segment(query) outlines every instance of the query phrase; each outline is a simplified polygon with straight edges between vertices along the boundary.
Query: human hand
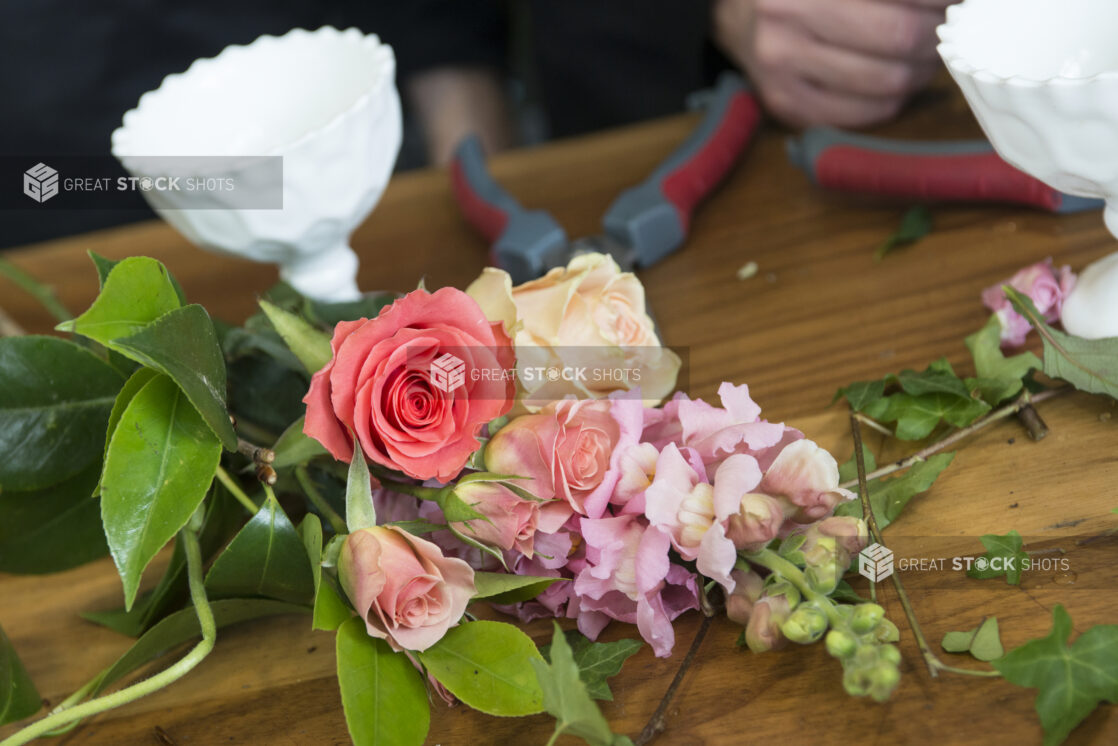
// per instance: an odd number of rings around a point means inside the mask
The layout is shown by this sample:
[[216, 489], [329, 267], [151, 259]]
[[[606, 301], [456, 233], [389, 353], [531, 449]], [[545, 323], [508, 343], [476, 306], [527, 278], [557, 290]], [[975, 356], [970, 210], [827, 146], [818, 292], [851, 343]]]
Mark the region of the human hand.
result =
[[715, 0], [712, 12], [715, 41], [733, 62], [746, 72], [771, 114], [794, 126], [827, 125], [853, 128], [870, 125], [895, 116], [910, 95], [929, 83], [937, 68], [935, 27], [944, 21], [944, 9], [958, 0]]

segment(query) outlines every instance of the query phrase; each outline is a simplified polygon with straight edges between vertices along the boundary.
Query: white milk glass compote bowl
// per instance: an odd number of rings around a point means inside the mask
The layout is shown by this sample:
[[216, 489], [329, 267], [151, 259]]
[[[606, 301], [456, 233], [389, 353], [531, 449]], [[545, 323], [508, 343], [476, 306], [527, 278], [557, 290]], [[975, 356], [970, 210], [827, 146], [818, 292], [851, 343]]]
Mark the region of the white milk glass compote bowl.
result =
[[[1118, 238], [1118, 0], [967, 0], [947, 9], [947, 21], [937, 29], [941, 43], [938, 50], [995, 149], [1005, 160], [1062, 192], [1106, 200], [1105, 219], [1108, 230]], [[1118, 256], [1117, 252], [1087, 267], [1063, 307], [1061, 322], [1070, 333], [1093, 338], [1118, 336]]]
[[[112, 152], [134, 177], [179, 176], [186, 180], [223, 179], [238, 186], [240, 193], [208, 192], [204, 198], [181, 191], [142, 190], [144, 197], [161, 216], [194, 243], [208, 250], [280, 265], [280, 277], [308, 297], [324, 301], [348, 301], [360, 297], [356, 281], [358, 260], [348, 243], [350, 234], [375, 206], [389, 180], [401, 142], [402, 124], [393, 50], [374, 35], [325, 27], [312, 32], [298, 28], [280, 37], [263, 36], [247, 46], [229, 46], [216, 57], [195, 61], [186, 72], [167, 76], [158, 89], [144, 94], [112, 136]], [[266, 207], [245, 208], [245, 191], [263, 193], [275, 195]], [[283, 170], [262, 168], [260, 156], [279, 156], [267, 162]]]

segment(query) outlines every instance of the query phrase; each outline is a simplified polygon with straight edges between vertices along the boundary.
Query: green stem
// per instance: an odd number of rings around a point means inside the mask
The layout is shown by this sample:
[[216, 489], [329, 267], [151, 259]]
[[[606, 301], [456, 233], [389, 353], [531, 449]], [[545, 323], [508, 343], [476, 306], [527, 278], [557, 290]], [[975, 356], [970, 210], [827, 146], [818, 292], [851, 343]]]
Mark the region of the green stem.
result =
[[835, 608], [833, 600], [825, 594], [819, 592], [811, 587], [800, 568], [784, 558], [774, 551], [766, 548], [758, 552], [741, 555], [743, 559], [765, 567], [793, 584], [807, 600], [819, 606], [825, 611], [832, 626], [837, 626], [843, 621]]
[[317, 511], [327, 519], [336, 534], [343, 535], [349, 532], [343, 519], [328, 503], [311, 478], [307, 469], [304, 465], [296, 466], [295, 473], [296, 479]]
[[424, 500], [433, 501], [438, 501], [439, 497], [443, 490], [438, 488], [426, 487], [398, 482], [382, 478], [378, 475], [378, 479], [385, 488]]
[[60, 322], [69, 320], [74, 317], [69, 310], [59, 301], [50, 288], [44, 285], [6, 259], [0, 257], [0, 275], [4, 275], [15, 284], [37, 300]]
[[[216, 623], [204, 588], [201, 551], [198, 538], [198, 527], [190, 525], [179, 534], [186, 556], [188, 582], [191, 598], [199, 623], [202, 639], [191, 651], [170, 667], [151, 677], [113, 693], [55, 712], [17, 732], [0, 742], [0, 746], [19, 746], [71, 723], [129, 703], [163, 688], [184, 676], [199, 664], [213, 649], [216, 637]], [[66, 702], [74, 701], [73, 695]]]
[[245, 508], [251, 515], [255, 515], [259, 508], [228, 473], [219, 465], [216, 471], [216, 475], [218, 479], [222, 484]]

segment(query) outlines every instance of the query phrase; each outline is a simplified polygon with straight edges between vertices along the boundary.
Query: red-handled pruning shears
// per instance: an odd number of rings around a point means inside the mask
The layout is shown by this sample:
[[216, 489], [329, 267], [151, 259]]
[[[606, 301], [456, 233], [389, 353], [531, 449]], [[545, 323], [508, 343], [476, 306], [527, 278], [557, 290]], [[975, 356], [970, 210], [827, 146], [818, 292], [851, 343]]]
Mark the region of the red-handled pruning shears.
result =
[[1002, 160], [986, 140], [926, 142], [897, 140], [853, 134], [828, 128], [813, 128], [787, 142], [789, 159], [806, 172], [813, 182], [825, 188], [888, 197], [933, 201], [985, 202], [1021, 204], [1057, 213], [1070, 213], [1102, 208], [1104, 201], [1066, 194], [1058, 191]]
[[510, 273], [514, 284], [538, 277], [552, 267], [563, 266], [576, 254], [593, 251], [611, 254], [624, 270], [651, 265], [676, 250], [687, 237], [692, 215], [699, 202], [721, 181], [758, 129], [761, 117], [759, 105], [743, 80], [733, 73], [722, 74], [706, 103], [707, 112], [696, 131], [642, 183], [621, 193], [605, 213], [602, 234], [570, 242], [563, 228], [544, 210], [526, 210], [490, 177], [477, 137], [469, 137], [460, 144], [451, 165], [452, 186], [463, 215], [492, 244], [491, 261]]

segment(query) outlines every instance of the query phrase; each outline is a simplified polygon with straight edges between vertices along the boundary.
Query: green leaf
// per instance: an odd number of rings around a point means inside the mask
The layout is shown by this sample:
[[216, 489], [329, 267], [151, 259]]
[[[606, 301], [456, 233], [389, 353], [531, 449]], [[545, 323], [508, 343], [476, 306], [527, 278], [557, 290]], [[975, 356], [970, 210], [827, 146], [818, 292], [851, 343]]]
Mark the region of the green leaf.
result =
[[295, 314], [284, 310], [265, 300], [261, 300], [260, 305], [270, 321], [291, 350], [304, 366], [308, 372], [313, 374], [328, 364], [333, 355], [329, 336]]
[[421, 519], [414, 520], [404, 520], [391, 522], [384, 525], [395, 526], [411, 534], [416, 536], [437, 531], [444, 530], [448, 528], [446, 524], [434, 523]]
[[[876, 479], [868, 483], [869, 499], [879, 528], [883, 529], [898, 518], [913, 497], [928, 490], [942, 471], [950, 464], [954, 457], [953, 451], [934, 455], [925, 461], [916, 463], [900, 476]], [[835, 515], [862, 517], [862, 509], [859, 499], [839, 504], [835, 511]]]
[[614, 734], [584, 685], [570, 646], [556, 622], [550, 650], [550, 664], [539, 659], [531, 662], [542, 690], [544, 709], [556, 719], [555, 734], [552, 739], [561, 734], [568, 734], [582, 739], [591, 746], [620, 746], [632, 743], [627, 737]]
[[[967, 572], [969, 577], [987, 579], [1005, 576], [1008, 584], [1019, 585], [1022, 571], [1029, 564], [1029, 555], [1022, 549], [1023, 541], [1017, 530], [1012, 530], [1004, 536], [992, 534], [983, 535], [980, 539], [987, 552], [975, 559], [975, 563]], [[987, 566], [979, 569], [980, 562]]]
[[179, 295], [165, 267], [158, 261], [145, 257], [132, 257], [123, 260], [113, 267], [105, 280], [100, 294], [88, 310], [76, 319], [59, 324], [55, 329], [79, 334], [106, 345], [113, 340], [132, 335], [163, 315], [182, 306]]
[[[856, 454], [852, 454], [851, 458], [839, 466], [839, 475], [840, 483], [844, 483], [857, 479]], [[867, 449], [863, 449], [865, 470], [868, 475], [877, 468], [875, 456]]]
[[225, 362], [209, 315], [201, 305], [190, 305], [169, 312], [134, 335], [108, 343], [111, 348], [128, 357], [169, 376], [183, 391], [227, 450], [237, 451], [237, 436], [231, 424], [226, 406], [226, 371]]
[[928, 436], [942, 420], [956, 427], [965, 427], [990, 410], [989, 405], [978, 399], [947, 393], [929, 393], [917, 395], [898, 393], [888, 397], [888, 407], [877, 419], [887, 422], [896, 422], [895, 435], [900, 440], [920, 440]]
[[944, 650], [951, 653], [969, 653], [978, 660], [988, 662], [1004, 656], [1004, 650], [1002, 646], [996, 617], [988, 617], [977, 627], [964, 632], [954, 631], [946, 633], [941, 644]]
[[308, 513], [301, 526], [300, 530], [312, 570], [314, 589], [314, 607], [312, 629], [334, 631], [352, 615], [352, 611], [342, 599], [332, 579], [328, 576], [324, 577], [322, 570], [322, 557], [323, 553], [321, 520], [312, 513]]
[[170, 378], [159, 376], [146, 384], [128, 405], [111, 440], [106, 458], [102, 482], [101, 513], [109, 546], [123, 582], [126, 609], [130, 609], [135, 599], [142, 573], [152, 558], [185, 524], [203, 500], [212, 481], [221, 454], [221, 444], [186, 397]]
[[[189, 594], [185, 553], [180, 542], [175, 542], [171, 558], [163, 575], [155, 588], [139, 597], [130, 610], [122, 609], [81, 613], [83, 618], [107, 627], [127, 636], [138, 637], [172, 610], [180, 608]], [[215, 487], [207, 506], [199, 541], [202, 557], [206, 561], [227, 544], [230, 538], [242, 525], [243, 507], [220, 485]]]
[[[147, 367], [140, 367], [131, 374], [116, 396], [107, 424], [102, 459], [102, 465], [107, 454], [109, 444], [122, 415], [130, 402], [139, 391], [159, 373]], [[101, 480], [100, 475], [93, 493], [97, 497], [101, 492]]]
[[4, 631], [0, 627], [0, 725], [20, 720], [37, 712], [42, 706], [42, 700]]
[[102, 454], [105, 429], [116, 394], [124, 382], [123, 376], [87, 349], [64, 339], [42, 336], [0, 338], [0, 490], [30, 491], [59, 483], [79, 473]]
[[932, 219], [931, 214], [927, 207], [920, 205], [911, 208], [904, 214], [897, 230], [882, 243], [876, 250], [874, 254], [875, 261], [880, 261], [889, 253], [900, 247], [914, 243], [928, 234], [932, 228]]
[[308, 318], [315, 322], [326, 326], [333, 327], [339, 322], [365, 318], [370, 319], [375, 318], [383, 308], [391, 304], [398, 298], [397, 294], [385, 292], [365, 293], [359, 300], [338, 302], [322, 302], [304, 298], [304, 311]]
[[205, 585], [211, 598], [262, 596], [298, 604], [310, 604], [314, 596], [314, 580], [303, 541], [274, 497], [269, 497], [250, 521], [246, 524], [214, 562], [205, 579]]
[[543, 709], [540, 685], [528, 664], [532, 661], [542, 662], [542, 657], [532, 640], [515, 626], [498, 622], [476, 621], [462, 624], [449, 630], [441, 640], [429, 649], [418, 653], [418, 657], [431, 674], [453, 694], [472, 708], [497, 716], [521, 716], [539, 712]]
[[363, 620], [352, 618], [340, 626], [336, 639], [337, 674], [346, 721], [354, 746], [421, 746], [426, 738], [430, 722], [430, 714], [425, 685], [421, 675], [404, 654], [394, 652], [385, 641], [368, 637]]
[[968, 379], [968, 383], [973, 381], [983, 399], [993, 407], [1018, 393], [1023, 388], [1023, 379], [1030, 371], [1040, 369], [1044, 363], [1032, 352], [1025, 352], [1009, 357], [1004, 356], [1000, 347], [1001, 324], [996, 315], [991, 315], [987, 323], [982, 329], [967, 337], [965, 341], [974, 361], [977, 379]]
[[326, 455], [327, 451], [319, 442], [308, 436], [303, 432], [305, 418], [301, 417], [288, 427], [276, 442], [272, 449], [276, 455], [272, 466], [277, 469], [304, 464], [316, 457]]
[[1057, 604], [1053, 610], [1053, 628], [1047, 637], [1032, 640], [991, 663], [1009, 681], [1019, 686], [1039, 689], [1035, 704], [1044, 730], [1044, 745], [1051, 746], [1061, 743], [1074, 728], [1103, 701], [1118, 703], [1118, 625], [1098, 625], [1081, 634], [1071, 646], [1067, 645], [1073, 623], [1062, 605]]
[[[110, 272], [121, 262], [118, 260], [112, 260], [102, 256], [91, 250], [86, 253], [94, 264], [99, 276], [99, 288], [103, 288]], [[174, 276], [167, 273], [175, 290], [181, 305], [186, 305], [186, 297], [183, 290]]]
[[[619, 673], [625, 661], [640, 650], [642, 642], [634, 639], [625, 639], [609, 643], [593, 642], [576, 630], [571, 630], [566, 633], [566, 641], [570, 648], [573, 659], [579, 670], [580, 678], [590, 696], [595, 699], [612, 701], [613, 697], [606, 680]], [[541, 648], [541, 652], [546, 660], [551, 661], [550, 644]]]
[[[140, 637], [115, 663], [100, 674], [96, 685], [89, 696], [95, 696], [131, 672], [201, 634], [196, 612], [193, 606], [189, 606], [166, 617]], [[306, 607], [268, 599], [227, 599], [210, 602], [217, 628], [257, 618], [287, 614], [307, 613]]]
[[881, 402], [883, 398], [886, 384], [886, 380], [877, 380], [875, 381], [857, 381], [837, 391], [833, 401], [845, 397], [850, 407], [856, 411], [865, 413], [871, 417], [876, 417], [882, 410]]
[[346, 511], [345, 520], [350, 533], [377, 525], [369, 470], [359, 441], [354, 437], [354, 451], [348, 472], [346, 495]]
[[474, 576], [476, 590], [475, 599], [486, 599], [495, 604], [510, 604], [533, 599], [549, 586], [564, 578], [554, 577], [538, 577], [503, 573], [476, 571]]
[[53, 573], [75, 567], [107, 554], [108, 550], [101, 522], [99, 501], [90, 495], [100, 473], [100, 464], [94, 462], [81, 473], [61, 483], [39, 491], [30, 492], [0, 491], [0, 572], [27, 574]]
[[1016, 310], [1024, 316], [1038, 331], [1042, 338], [1044, 347], [1043, 372], [1048, 376], [1065, 380], [1079, 390], [1107, 395], [1118, 399], [1118, 337], [1090, 340], [1066, 334], [1047, 325], [1029, 298], [1010, 287], [1003, 286], [1004, 291]]

